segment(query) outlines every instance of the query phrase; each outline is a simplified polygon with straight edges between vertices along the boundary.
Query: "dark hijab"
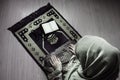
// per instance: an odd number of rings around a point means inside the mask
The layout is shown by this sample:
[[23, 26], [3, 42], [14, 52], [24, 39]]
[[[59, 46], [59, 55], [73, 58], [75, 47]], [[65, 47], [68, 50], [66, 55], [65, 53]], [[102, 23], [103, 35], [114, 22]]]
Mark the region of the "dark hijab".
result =
[[76, 54], [81, 64], [82, 68], [82, 72], [79, 72], [78, 70], [79, 75], [83, 78], [87, 80], [116, 80], [117, 76], [118, 78], [119, 70], [119, 53], [120, 53], [118, 49], [109, 44], [108, 42], [101, 38], [94, 36], [86, 36], [84, 37], [79, 41], [78, 42], [76, 45]]

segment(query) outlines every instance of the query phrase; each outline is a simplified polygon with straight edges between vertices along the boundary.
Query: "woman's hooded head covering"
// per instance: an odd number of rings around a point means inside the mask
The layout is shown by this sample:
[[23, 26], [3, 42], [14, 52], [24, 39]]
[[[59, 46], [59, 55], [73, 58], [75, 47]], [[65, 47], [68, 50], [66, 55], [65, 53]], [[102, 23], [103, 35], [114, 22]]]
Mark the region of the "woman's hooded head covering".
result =
[[119, 61], [118, 54], [120, 53], [118, 49], [109, 44], [108, 42], [101, 38], [93, 36], [86, 36], [84, 37], [79, 41], [78, 42], [76, 45], [76, 54], [81, 64], [82, 70], [81, 72], [78, 72], [82, 78], [85, 78], [87, 80], [116, 80], [117, 76], [118, 78], [119, 68]]

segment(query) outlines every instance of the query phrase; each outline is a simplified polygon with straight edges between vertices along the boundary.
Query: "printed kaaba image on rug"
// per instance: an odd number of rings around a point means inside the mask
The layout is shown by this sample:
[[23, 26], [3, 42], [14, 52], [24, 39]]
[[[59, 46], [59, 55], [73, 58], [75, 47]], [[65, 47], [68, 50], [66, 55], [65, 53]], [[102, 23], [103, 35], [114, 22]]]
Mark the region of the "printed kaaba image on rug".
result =
[[[57, 51], [59, 53], [60, 50], [62, 50], [61, 48], [66, 45], [70, 43], [70, 42], [74, 42], [76, 43], [81, 37], [81, 36], [60, 14], [49, 2], [46, 6], [44, 6], [28, 16], [23, 19], [8, 29], [9, 30], [12, 32], [17, 39], [23, 46], [26, 50], [31, 56], [38, 64], [39, 66], [44, 67], [44, 63], [43, 61], [47, 54], [48, 55], [54, 53], [56, 53], [57, 55]], [[62, 56], [66, 56], [63, 54], [59, 54], [58, 53], [58, 57], [60, 57], [62, 62], [66, 62], [67, 59], [69, 59], [70, 54], [67, 55], [67, 58], [63, 59], [63, 57], [61, 59], [61, 55]]]

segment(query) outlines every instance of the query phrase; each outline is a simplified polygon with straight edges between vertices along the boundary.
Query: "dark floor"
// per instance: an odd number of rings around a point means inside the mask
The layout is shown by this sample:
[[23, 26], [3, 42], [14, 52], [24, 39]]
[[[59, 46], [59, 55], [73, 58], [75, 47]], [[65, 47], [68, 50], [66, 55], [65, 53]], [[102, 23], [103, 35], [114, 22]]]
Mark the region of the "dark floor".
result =
[[27, 53], [17, 40], [17, 39], [13, 38], [15, 37], [6, 29], [11, 26], [32, 12], [36, 10], [49, 2], [64, 16], [67, 20], [82, 36], [87, 35], [95, 35], [100, 36], [104, 38], [113, 45], [119, 48], [120, 49], [120, 4], [119, 0], [0, 0], [0, 80], [47, 80], [41, 69], [38, 66], [33, 60]]

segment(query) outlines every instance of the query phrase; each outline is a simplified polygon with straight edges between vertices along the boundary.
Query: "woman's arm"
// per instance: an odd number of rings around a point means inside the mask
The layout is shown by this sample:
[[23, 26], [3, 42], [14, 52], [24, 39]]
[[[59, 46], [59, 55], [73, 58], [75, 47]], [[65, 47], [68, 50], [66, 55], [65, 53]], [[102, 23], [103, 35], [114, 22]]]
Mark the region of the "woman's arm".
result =
[[52, 55], [50, 59], [50, 62], [52, 66], [54, 69], [54, 71], [50, 74], [48, 76], [49, 79], [52, 80], [62, 80], [62, 64], [59, 58], [58, 58], [54, 55]]

